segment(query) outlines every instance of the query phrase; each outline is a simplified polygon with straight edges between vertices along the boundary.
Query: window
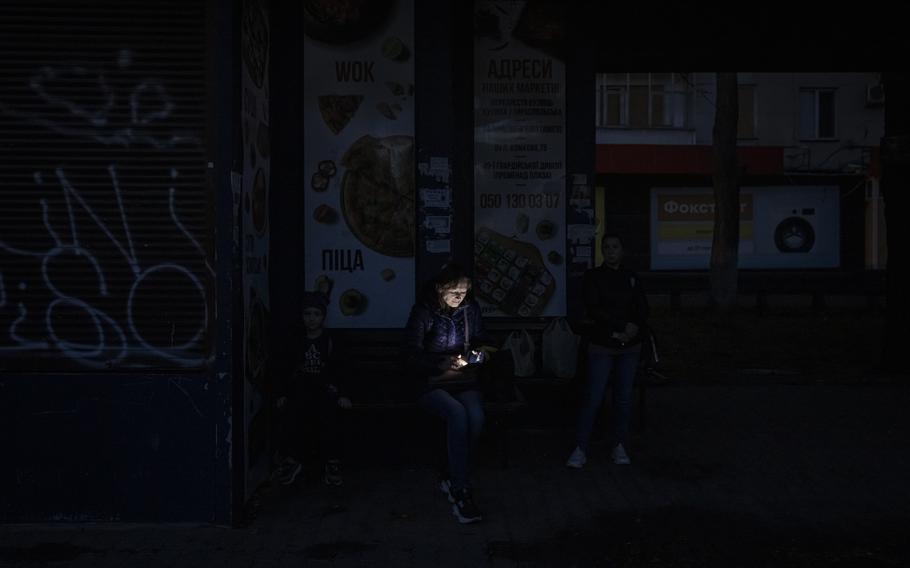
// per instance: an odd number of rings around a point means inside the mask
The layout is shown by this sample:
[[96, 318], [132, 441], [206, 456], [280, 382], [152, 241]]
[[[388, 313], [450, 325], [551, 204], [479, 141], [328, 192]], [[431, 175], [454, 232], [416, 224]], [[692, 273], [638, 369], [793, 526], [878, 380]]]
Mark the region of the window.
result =
[[617, 128], [669, 128], [684, 129], [689, 127], [689, 108], [693, 91], [685, 74], [675, 73], [600, 73], [597, 78], [596, 108], [597, 126]]
[[835, 107], [835, 89], [802, 88], [799, 96], [800, 110], [800, 139], [831, 139], [836, 138]]
[[755, 85], [739, 85], [738, 92], [738, 108], [737, 137], [740, 139], [753, 139], [757, 137], [756, 132], [756, 100], [755, 95], [756, 89]]

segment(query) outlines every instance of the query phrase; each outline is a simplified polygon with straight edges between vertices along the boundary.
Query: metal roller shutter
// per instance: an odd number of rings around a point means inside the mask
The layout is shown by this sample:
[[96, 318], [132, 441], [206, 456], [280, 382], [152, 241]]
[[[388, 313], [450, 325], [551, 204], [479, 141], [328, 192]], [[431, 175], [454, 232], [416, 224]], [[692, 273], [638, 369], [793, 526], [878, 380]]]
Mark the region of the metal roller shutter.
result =
[[205, 161], [207, 117], [205, 3], [186, 1], [155, 1], [79, 2], [39, 0], [6, 0], [0, 4], [0, 369], [22, 371], [202, 368], [209, 360], [213, 318], [213, 198]]

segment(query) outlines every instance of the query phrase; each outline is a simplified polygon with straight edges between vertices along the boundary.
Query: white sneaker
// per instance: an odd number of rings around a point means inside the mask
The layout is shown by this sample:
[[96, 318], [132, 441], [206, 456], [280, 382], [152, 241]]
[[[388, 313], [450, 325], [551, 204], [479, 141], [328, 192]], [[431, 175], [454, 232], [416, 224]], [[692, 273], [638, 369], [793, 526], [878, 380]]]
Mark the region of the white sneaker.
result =
[[302, 470], [302, 464], [293, 460], [291, 460], [279, 467], [275, 472], [277, 481], [284, 485], [292, 485]]
[[582, 468], [586, 462], [586, 455], [580, 448], [576, 447], [568, 459], [565, 465], [568, 467], [578, 469]]
[[611, 456], [614, 464], [621, 465], [629, 465], [631, 461], [624, 448], [622, 444], [618, 444], [613, 450]]
[[451, 492], [451, 483], [449, 479], [442, 479], [439, 483], [439, 487], [441, 491], [445, 494], [450, 503], [455, 503], [455, 499]]

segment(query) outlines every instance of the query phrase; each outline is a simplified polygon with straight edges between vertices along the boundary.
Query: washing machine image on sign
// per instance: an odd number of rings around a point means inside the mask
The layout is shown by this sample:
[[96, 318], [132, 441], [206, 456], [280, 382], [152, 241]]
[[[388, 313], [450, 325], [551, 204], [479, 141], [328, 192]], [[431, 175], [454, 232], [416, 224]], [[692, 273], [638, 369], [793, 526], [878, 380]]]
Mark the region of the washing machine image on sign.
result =
[[783, 253], [807, 253], [811, 251], [815, 243], [815, 230], [809, 218], [815, 214], [815, 208], [804, 208], [800, 210], [793, 209], [793, 215], [781, 220], [774, 232], [774, 241], [778, 250]]
[[839, 189], [834, 186], [777, 186], [755, 188], [756, 240], [755, 255], [741, 264], [753, 268], [832, 268], [839, 266], [840, 234], [840, 202]]

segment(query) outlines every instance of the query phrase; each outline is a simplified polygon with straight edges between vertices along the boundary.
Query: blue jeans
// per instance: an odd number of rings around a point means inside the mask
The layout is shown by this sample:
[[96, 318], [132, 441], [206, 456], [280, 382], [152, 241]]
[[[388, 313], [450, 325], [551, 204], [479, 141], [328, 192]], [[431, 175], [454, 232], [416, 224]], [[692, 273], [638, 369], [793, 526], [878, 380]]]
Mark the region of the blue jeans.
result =
[[615, 376], [613, 383], [614, 390], [611, 429], [610, 447], [626, 442], [632, 408], [632, 392], [640, 355], [639, 351], [616, 354], [612, 354], [594, 347], [588, 354], [587, 382], [577, 424], [576, 443], [581, 450], [587, 452], [596, 416], [603, 402], [607, 386], [611, 377]]
[[417, 404], [424, 410], [443, 419], [446, 423], [448, 459], [451, 478], [451, 487], [453, 491], [471, 487], [468, 477], [470, 453], [481, 432], [485, 420], [481, 393], [473, 389], [453, 394], [441, 389], [434, 389], [421, 396]]

